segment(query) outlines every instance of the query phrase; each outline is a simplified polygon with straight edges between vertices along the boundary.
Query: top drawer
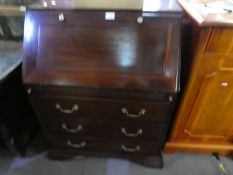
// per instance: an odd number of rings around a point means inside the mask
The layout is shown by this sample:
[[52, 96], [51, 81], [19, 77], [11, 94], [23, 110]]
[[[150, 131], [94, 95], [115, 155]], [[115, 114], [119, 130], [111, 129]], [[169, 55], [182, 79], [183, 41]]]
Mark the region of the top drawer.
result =
[[180, 36], [179, 29], [180, 16], [175, 14], [155, 13], [144, 15], [140, 12], [131, 11], [133, 12], [116, 11], [114, 20], [105, 20], [105, 11], [54, 11], [28, 11], [26, 15], [24, 49], [24, 66], [23, 77], [25, 83], [33, 84], [66, 85], [85, 87], [116, 88], [121, 89], [160, 90], [174, 92], [178, 91], [179, 47], [179, 38]]
[[123, 100], [119, 100], [88, 98], [75, 98], [59, 97], [61, 98], [51, 96], [49, 97], [33, 97], [32, 100], [36, 111], [39, 117], [47, 117], [52, 116], [69, 119], [76, 118], [84, 119], [107, 120], [126, 121], [124, 120], [137, 121], [155, 121], [161, 123], [167, 123], [168, 116], [170, 109], [170, 102], [157, 102], [139, 101]]

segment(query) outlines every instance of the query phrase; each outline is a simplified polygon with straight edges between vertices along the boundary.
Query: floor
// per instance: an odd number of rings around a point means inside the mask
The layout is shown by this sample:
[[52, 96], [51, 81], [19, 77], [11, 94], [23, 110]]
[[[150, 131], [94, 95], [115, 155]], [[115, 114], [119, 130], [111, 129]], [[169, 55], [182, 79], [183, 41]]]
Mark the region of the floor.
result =
[[[25, 158], [17, 157], [10, 156], [7, 152], [0, 153], [0, 175], [94, 175], [160, 175], [221, 175], [221, 173], [218, 169], [214, 160], [210, 155], [192, 154], [183, 153], [169, 154], [163, 154], [165, 164], [163, 169], [154, 169], [148, 168], [129, 162], [125, 160], [115, 159], [94, 158], [89, 157], [72, 160], [60, 161], [51, 161], [46, 158], [46, 153], [40, 153], [40, 154]], [[229, 173], [233, 175], [233, 162], [230, 158], [222, 157], [222, 161], [223, 161]]]

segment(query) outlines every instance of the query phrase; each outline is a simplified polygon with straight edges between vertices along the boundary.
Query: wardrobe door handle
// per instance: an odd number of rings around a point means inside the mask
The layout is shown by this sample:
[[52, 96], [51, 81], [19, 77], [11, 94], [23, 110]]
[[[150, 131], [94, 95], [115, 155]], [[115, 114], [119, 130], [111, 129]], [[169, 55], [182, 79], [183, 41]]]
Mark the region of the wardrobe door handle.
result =
[[125, 114], [127, 117], [132, 118], [137, 118], [141, 117], [141, 116], [146, 114], [146, 110], [145, 109], [141, 109], [138, 114], [130, 114], [127, 109], [128, 108], [123, 107], [121, 110], [123, 114]]
[[139, 149], [141, 149], [139, 145], [138, 145], [134, 148], [128, 148], [124, 145], [122, 143], [121, 147], [123, 151], [124, 150], [126, 152], [137, 152], [141, 150]]
[[143, 130], [142, 129], [138, 129], [136, 133], [128, 133], [125, 128], [121, 128], [121, 130], [122, 134], [123, 134], [127, 137], [138, 137], [138, 136], [143, 134]]
[[73, 112], [78, 111], [79, 107], [78, 105], [74, 104], [72, 108], [70, 109], [63, 109], [59, 103], [56, 103], [55, 106], [57, 110], [63, 113], [70, 114], [75, 113]]
[[67, 142], [67, 145], [73, 148], [76, 148], [77, 149], [85, 147], [87, 145], [85, 141], [84, 141], [79, 144], [73, 144], [69, 139]]
[[81, 125], [79, 125], [75, 128], [77, 129], [72, 129], [68, 128], [66, 124], [64, 122], [62, 125], [62, 129], [66, 131], [68, 133], [77, 133], [83, 129], [83, 126]]

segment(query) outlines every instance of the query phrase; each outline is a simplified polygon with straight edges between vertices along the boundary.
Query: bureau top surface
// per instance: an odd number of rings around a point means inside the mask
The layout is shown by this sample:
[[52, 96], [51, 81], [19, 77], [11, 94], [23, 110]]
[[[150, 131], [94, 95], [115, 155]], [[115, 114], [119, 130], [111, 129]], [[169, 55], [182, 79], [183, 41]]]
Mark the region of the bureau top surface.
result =
[[181, 10], [176, 0], [64, 0], [38, 0], [37, 2], [29, 6], [29, 9], [75, 9], [102, 10], [106, 9], [107, 10], [131, 10], [150, 11], [154, 12], [158, 11], [173, 12], [180, 12]]
[[228, 26], [232, 27], [233, 25], [233, 0], [178, 0], [178, 1], [181, 6], [190, 16], [192, 18], [201, 26]]

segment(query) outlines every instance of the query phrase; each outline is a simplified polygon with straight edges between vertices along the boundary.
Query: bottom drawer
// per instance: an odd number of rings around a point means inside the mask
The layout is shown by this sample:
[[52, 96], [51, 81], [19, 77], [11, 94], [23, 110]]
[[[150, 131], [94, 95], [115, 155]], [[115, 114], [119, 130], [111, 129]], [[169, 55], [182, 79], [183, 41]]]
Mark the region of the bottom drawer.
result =
[[50, 137], [48, 143], [50, 149], [63, 149], [78, 152], [88, 152], [99, 153], [103, 152], [109, 153], [130, 154], [156, 154], [160, 152], [160, 142], [147, 141], [129, 140], [123, 139], [119, 140], [109, 139], [98, 139], [81, 137], [77, 138], [69, 137]]

